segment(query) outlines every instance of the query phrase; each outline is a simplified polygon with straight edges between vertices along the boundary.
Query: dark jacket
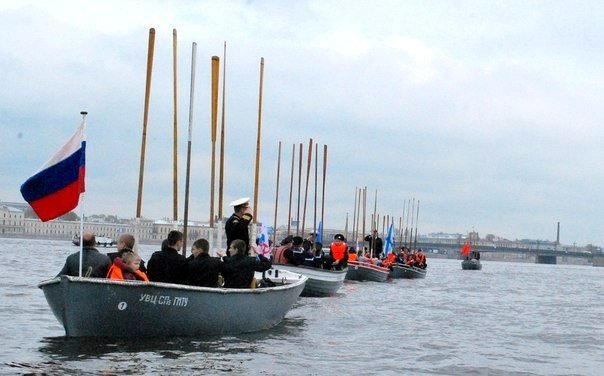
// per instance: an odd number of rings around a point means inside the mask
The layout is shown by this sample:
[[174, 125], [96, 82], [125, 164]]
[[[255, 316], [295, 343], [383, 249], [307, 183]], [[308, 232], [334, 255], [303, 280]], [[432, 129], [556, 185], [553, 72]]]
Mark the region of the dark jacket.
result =
[[[376, 236], [375, 241], [375, 250], [373, 250], [373, 257], [375, 257], [379, 258], [383, 251], [383, 242], [381, 238]], [[368, 249], [370, 254], [371, 252], [373, 247], [373, 243], [374, 241], [372, 236], [368, 235], [363, 239], [369, 243]]]
[[161, 251], [154, 252], [149, 260], [147, 267], [147, 274], [150, 281], [182, 284], [186, 282], [187, 263], [186, 258], [183, 256], [175, 249], [166, 245], [163, 246]]
[[[100, 253], [95, 247], [83, 247], [83, 261], [82, 276], [86, 276], [89, 268], [91, 271], [89, 277], [105, 278], [111, 263], [110, 258], [106, 255]], [[79, 266], [80, 252], [78, 251], [68, 256], [63, 267], [57, 276], [62, 275], [79, 276]]]
[[230, 245], [233, 240], [240, 239], [244, 241], [246, 245], [246, 252], [249, 252], [249, 235], [248, 226], [251, 221], [251, 217], [245, 216], [243, 218], [233, 214], [227, 221], [225, 224], [225, 231], [227, 239], [227, 250], [229, 249]]
[[218, 287], [218, 278], [220, 272], [221, 274], [223, 267], [223, 263], [221, 259], [217, 257], [212, 257], [206, 253], [202, 253], [195, 257], [192, 254], [187, 260], [187, 284], [191, 285], [207, 287]]
[[222, 274], [224, 278], [224, 287], [231, 288], [245, 288], [249, 287], [254, 276], [254, 271], [265, 271], [271, 268], [271, 261], [261, 256], [252, 257], [244, 255], [236, 255], [224, 258], [223, 270]]

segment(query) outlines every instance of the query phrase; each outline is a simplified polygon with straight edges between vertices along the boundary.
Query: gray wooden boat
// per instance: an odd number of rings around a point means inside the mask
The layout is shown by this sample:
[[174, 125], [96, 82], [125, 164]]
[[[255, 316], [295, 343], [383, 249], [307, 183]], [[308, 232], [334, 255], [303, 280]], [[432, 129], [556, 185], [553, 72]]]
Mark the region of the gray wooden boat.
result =
[[468, 260], [463, 260], [461, 264], [463, 270], [481, 270], [482, 266], [480, 260], [474, 259], [466, 259]]
[[67, 337], [93, 336], [98, 337], [118, 337], [203, 336], [233, 334], [263, 330], [279, 324], [294, 304], [304, 287], [308, 277], [298, 276], [294, 278], [282, 279], [283, 283], [273, 287], [250, 289], [209, 288], [156, 282], [124, 281], [95, 278], [75, 277], [63, 275], [39, 284], [54, 315], [63, 326]]
[[307, 297], [327, 297], [334, 296], [342, 286], [347, 273], [347, 269], [339, 270], [332, 270], [303, 266], [296, 266], [292, 265], [278, 264], [278, 268], [286, 270], [303, 275], [307, 276], [308, 280], [301, 295]]
[[407, 279], [421, 279], [425, 278], [426, 274], [426, 269], [423, 269], [412, 266], [397, 263], [392, 265], [391, 266], [389, 277], [396, 279], [402, 278]]
[[390, 270], [387, 268], [382, 267], [372, 264], [364, 262], [353, 261], [349, 261], [347, 269], [346, 280], [365, 281], [386, 282], [388, 278]]

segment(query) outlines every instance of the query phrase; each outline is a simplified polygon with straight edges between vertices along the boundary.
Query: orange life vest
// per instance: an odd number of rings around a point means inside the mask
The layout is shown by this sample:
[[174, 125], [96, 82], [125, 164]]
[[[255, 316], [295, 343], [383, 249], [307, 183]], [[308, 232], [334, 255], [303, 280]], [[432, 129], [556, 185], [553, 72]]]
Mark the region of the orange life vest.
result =
[[348, 247], [346, 243], [344, 243], [336, 244], [335, 242], [330, 244], [330, 249], [334, 260], [339, 260], [344, 259], [346, 252], [347, 254]]
[[357, 254], [355, 253], [349, 253], [348, 258], [349, 261], [357, 261]]
[[274, 256], [274, 263], [277, 264], [287, 264], [288, 262], [284, 255], [285, 250], [289, 249], [291, 247], [285, 246], [281, 246], [276, 248]]
[[[110, 279], [120, 280], [124, 280], [122, 269], [118, 266], [114, 264], [112, 264], [107, 274], [107, 278]], [[149, 282], [147, 275], [143, 272], [139, 270], [137, 270], [133, 273], [136, 275], [138, 280]]]

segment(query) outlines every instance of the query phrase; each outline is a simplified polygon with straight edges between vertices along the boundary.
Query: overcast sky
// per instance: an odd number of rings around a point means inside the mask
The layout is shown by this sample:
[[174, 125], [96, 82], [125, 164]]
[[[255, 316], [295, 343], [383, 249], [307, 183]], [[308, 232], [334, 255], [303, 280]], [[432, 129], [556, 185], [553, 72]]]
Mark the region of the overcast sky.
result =
[[[135, 217], [142, 131], [149, 28], [157, 29], [147, 137], [142, 216], [157, 219], [172, 216], [172, 143], [173, 101], [172, 28], [178, 31], [179, 219], [183, 215], [192, 43], [198, 44], [193, 126], [189, 219], [208, 220], [210, 208], [210, 62], [213, 55], [220, 56], [222, 77], [223, 45], [227, 43], [226, 65], [225, 216], [231, 213], [228, 202], [242, 196], [253, 197], [261, 56], [265, 59], [263, 91], [259, 220], [274, 222], [278, 142], [282, 141], [278, 226], [285, 223], [289, 202], [292, 144], [304, 143], [303, 186], [306, 174], [306, 154], [310, 137], [319, 145], [319, 189], [321, 185], [323, 144], [328, 147], [325, 205], [325, 228], [344, 228], [347, 213], [352, 223], [356, 187], [368, 187], [367, 212], [372, 213], [377, 189], [377, 213], [399, 219], [408, 200], [420, 200], [418, 232], [489, 233], [511, 239], [556, 240], [556, 222], [561, 226], [560, 240], [564, 244], [603, 244], [602, 194], [604, 58], [604, 2], [594, 1], [13, 1], [0, 3], [0, 80], [0, 201], [23, 201], [18, 188], [73, 134], [81, 120], [80, 111], [88, 110], [87, 189], [84, 199], [85, 212]], [[312, 227], [314, 212], [314, 165], [313, 161], [305, 224]], [[297, 170], [294, 191], [294, 213], [297, 193]]]

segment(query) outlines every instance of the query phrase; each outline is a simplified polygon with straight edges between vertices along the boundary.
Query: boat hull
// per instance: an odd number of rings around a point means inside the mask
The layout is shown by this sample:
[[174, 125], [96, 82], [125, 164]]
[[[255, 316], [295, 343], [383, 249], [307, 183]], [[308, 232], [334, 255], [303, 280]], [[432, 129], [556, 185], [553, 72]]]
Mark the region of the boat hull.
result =
[[423, 269], [411, 266], [399, 264], [395, 264], [391, 266], [390, 275], [389, 273], [390, 278], [398, 279], [402, 278], [407, 279], [421, 279], [425, 278], [426, 274], [426, 269]]
[[61, 276], [39, 284], [55, 316], [64, 327], [66, 336], [71, 337], [93, 336], [111, 337], [199, 336], [233, 334], [263, 330], [278, 324], [292, 307], [304, 288], [306, 278], [301, 278], [290, 284], [268, 288], [242, 289], [211, 288], [153, 282], [111, 280], [107, 279]]
[[390, 270], [376, 265], [362, 262], [354, 261], [349, 261], [347, 269], [346, 280], [365, 281], [386, 282], [388, 278]]
[[463, 270], [481, 270], [482, 266], [479, 260], [473, 259], [469, 260], [463, 260], [461, 264]]
[[347, 269], [341, 270], [331, 270], [302, 266], [284, 265], [278, 264], [276, 267], [295, 273], [301, 274], [308, 277], [305, 287], [300, 296], [311, 297], [327, 297], [335, 295], [342, 286], [344, 282], [347, 273]]

